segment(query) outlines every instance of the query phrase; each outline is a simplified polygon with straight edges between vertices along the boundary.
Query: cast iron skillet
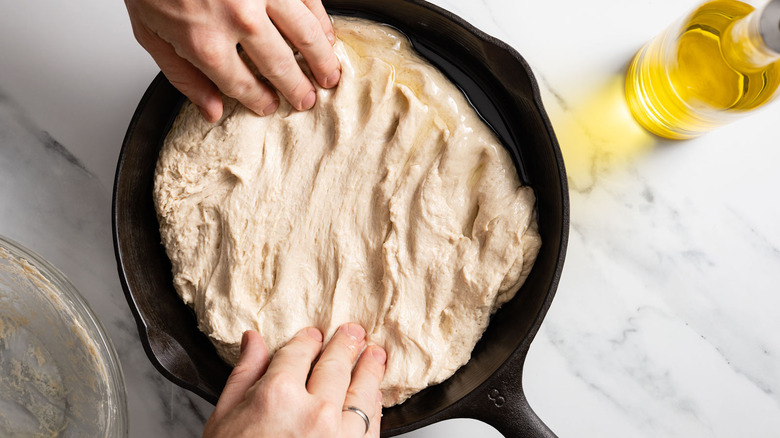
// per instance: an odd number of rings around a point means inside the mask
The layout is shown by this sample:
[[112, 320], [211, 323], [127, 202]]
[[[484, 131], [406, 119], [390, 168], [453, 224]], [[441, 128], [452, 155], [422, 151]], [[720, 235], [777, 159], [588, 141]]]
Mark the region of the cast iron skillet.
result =
[[[537, 85], [528, 65], [516, 51], [449, 12], [420, 0], [325, 0], [325, 5], [330, 13], [365, 17], [392, 25], [410, 37], [416, 49], [457, 83], [486, 121], [493, 127], [511, 154], [522, 180], [533, 187], [536, 194], [539, 228], [543, 243], [533, 270], [521, 290], [495, 314], [467, 364], [448, 380], [418, 393], [399, 406], [386, 409], [382, 420], [382, 436], [404, 433], [441, 420], [458, 417], [474, 418], [487, 422], [507, 436], [555, 437], [529, 407], [522, 388], [522, 369], [526, 353], [553, 299], [564, 261], [569, 222], [568, 194], [564, 167], [557, 141], [541, 102]], [[154, 166], [163, 140], [184, 99], [160, 73], [146, 91], [130, 123], [119, 158], [115, 181], [112, 211], [114, 243], [121, 283], [138, 326], [140, 339], [152, 363], [171, 381], [215, 403], [231, 370], [218, 356], [208, 339], [198, 330], [194, 313], [180, 300], [173, 287], [170, 264], [161, 244], [152, 196]]]

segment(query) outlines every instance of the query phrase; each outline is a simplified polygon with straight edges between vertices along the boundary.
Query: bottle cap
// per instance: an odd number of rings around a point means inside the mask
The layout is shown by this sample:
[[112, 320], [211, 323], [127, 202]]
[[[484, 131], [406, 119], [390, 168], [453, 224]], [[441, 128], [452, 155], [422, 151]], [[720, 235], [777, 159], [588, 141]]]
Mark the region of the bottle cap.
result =
[[761, 14], [760, 23], [760, 32], [764, 41], [767, 46], [776, 52], [780, 54], [780, 0], [771, 0], [765, 7]]

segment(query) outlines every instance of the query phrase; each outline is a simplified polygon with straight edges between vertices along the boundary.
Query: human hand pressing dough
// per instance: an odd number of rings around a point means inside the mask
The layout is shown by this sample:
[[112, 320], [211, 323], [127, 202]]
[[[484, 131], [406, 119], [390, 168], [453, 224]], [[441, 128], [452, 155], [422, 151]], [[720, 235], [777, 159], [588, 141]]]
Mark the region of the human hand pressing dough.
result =
[[[204, 430], [203, 438], [226, 437], [274, 437], [285, 436], [308, 437], [369, 437], [376, 438], [380, 437], [381, 399], [379, 385], [385, 372], [386, 352], [379, 346], [366, 346], [365, 331], [359, 324], [350, 323], [341, 326], [322, 351], [323, 335], [317, 328], [305, 328], [299, 332], [269, 360], [268, 350], [261, 336], [255, 331], [245, 331], [241, 345], [241, 355]], [[357, 408], [364, 416], [348, 407]]]
[[315, 88], [296, 62], [293, 50], [286, 44], [285, 37], [301, 53], [319, 85], [325, 88], [333, 88], [340, 80], [340, 66], [332, 48], [335, 38], [330, 20], [320, 0], [125, 0], [134, 34], [139, 43], [149, 52], [170, 82], [196, 105], [207, 122], [215, 122], [220, 118], [223, 110], [220, 92], [234, 98], [259, 115], [268, 115], [278, 108], [278, 96], [268, 85], [254, 75], [237, 50], [239, 44], [260, 73], [298, 110], [307, 110], [314, 105], [316, 98]]

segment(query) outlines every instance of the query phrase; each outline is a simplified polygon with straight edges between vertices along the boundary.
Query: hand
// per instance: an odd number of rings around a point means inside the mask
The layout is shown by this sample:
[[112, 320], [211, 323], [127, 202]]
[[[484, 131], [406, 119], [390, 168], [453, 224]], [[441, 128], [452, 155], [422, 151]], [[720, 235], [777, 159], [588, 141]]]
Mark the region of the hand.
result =
[[[322, 351], [323, 339], [321, 332], [314, 328], [303, 329], [277, 352], [270, 364], [267, 347], [258, 332], [246, 331], [243, 336], [239, 361], [230, 376], [212, 415], [206, 423], [203, 437], [276, 437], [284, 436], [307, 437], [380, 437], [381, 397], [379, 386], [384, 374], [387, 355], [381, 347], [369, 346], [360, 354], [365, 344], [365, 330], [358, 324], [350, 323], [342, 325]], [[364, 419], [354, 412], [341, 410], [346, 406], [358, 406], [370, 419], [370, 429], [366, 435]]]
[[223, 108], [220, 92], [234, 98], [259, 115], [271, 114], [278, 106], [278, 97], [265, 83], [257, 78], [239, 55], [237, 48], [238, 43], [263, 76], [298, 110], [306, 110], [314, 105], [316, 98], [314, 87], [297, 63], [292, 50], [285, 41], [284, 36], [301, 52], [318, 84], [325, 88], [335, 87], [340, 78], [340, 66], [332, 47], [335, 39], [331, 22], [320, 0], [125, 0], [134, 34], [139, 43], [149, 52], [170, 82], [193, 102], [207, 121], [214, 122], [221, 117]]

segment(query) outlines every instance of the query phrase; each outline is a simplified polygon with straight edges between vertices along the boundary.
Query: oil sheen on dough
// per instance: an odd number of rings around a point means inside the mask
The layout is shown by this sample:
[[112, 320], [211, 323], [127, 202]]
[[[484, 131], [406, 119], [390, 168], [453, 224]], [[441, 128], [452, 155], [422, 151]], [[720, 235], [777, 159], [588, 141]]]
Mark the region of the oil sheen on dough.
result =
[[167, 137], [157, 164], [154, 193], [163, 242], [172, 263], [175, 287], [185, 302], [194, 307], [201, 330], [209, 336], [226, 362], [236, 363], [243, 330], [259, 330], [273, 354], [304, 326], [321, 328], [327, 340], [343, 322], [357, 321], [367, 329], [367, 342], [385, 347], [389, 356], [382, 387], [384, 406], [396, 405], [425, 387], [445, 380], [469, 360], [470, 354], [487, 325], [491, 314], [514, 295], [530, 271], [540, 245], [532, 190], [521, 185], [509, 155], [453, 83], [415, 53], [404, 36], [388, 27], [363, 20], [335, 18], [336, 52], [343, 70], [339, 86], [331, 90], [318, 89], [316, 107], [306, 112], [295, 111], [284, 99], [275, 114], [261, 118], [227, 97], [223, 118], [215, 124], [204, 122], [194, 104], [184, 106]]

